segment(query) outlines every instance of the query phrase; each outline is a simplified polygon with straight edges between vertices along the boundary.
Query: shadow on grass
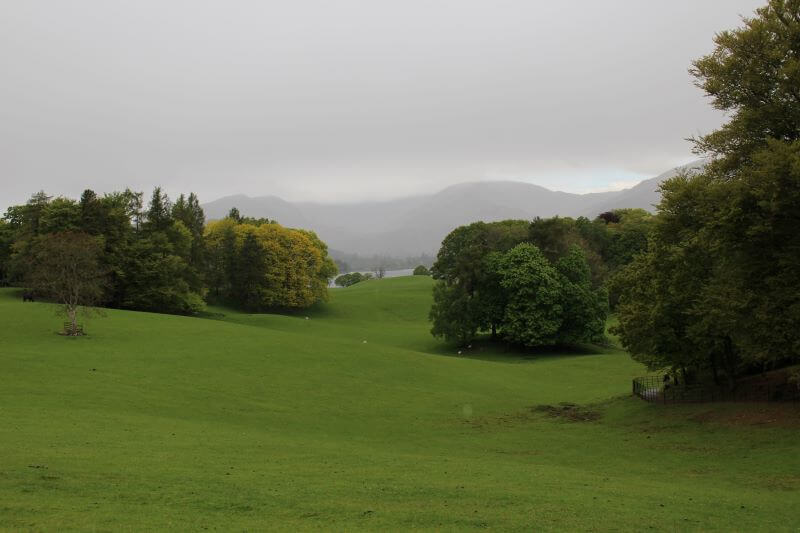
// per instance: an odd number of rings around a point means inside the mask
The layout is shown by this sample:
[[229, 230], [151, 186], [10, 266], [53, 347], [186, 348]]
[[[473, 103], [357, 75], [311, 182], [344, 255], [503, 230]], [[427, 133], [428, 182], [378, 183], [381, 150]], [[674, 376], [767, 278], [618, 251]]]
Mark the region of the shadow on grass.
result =
[[429, 353], [447, 356], [498, 362], [516, 362], [537, 361], [555, 358], [588, 356], [601, 354], [616, 353], [619, 349], [609, 345], [605, 346], [586, 344], [546, 346], [533, 348], [525, 348], [485, 337], [477, 339], [466, 347], [460, 347], [456, 345], [442, 342], [437, 348]]
[[254, 310], [247, 310], [236, 307], [224, 302], [209, 302], [206, 310], [193, 315], [198, 318], [217, 320], [223, 320], [240, 316], [276, 315], [281, 316], [297, 318], [311, 317], [312, 318], [328, 318], [337, 316], [337, 313], [326, 303], [316, 303], [312, 307], [304, 309], [274, 308]]

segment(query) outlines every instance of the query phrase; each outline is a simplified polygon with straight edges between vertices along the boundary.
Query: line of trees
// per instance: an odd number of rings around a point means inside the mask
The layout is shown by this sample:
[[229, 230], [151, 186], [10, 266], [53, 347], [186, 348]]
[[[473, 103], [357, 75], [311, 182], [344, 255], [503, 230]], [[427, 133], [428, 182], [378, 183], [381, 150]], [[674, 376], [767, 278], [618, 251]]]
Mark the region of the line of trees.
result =
[[739, 28], [716, 35], [714, 52], [694, 62], [691, 72], [717, 109], [723, 110], [731, 119], [718, 130], [694, 140], [696, 152], [710, 157], [711, 161], [697, 177], [679, 176], [662, 184], [662, 198], [648, 250], [624, 269], [619, 286], [619, 338], [636, 359], [654, 369], [669, 368], [691, 379], [708, 379], [734, 386], [739, 375], [800, 362], [800, 148], [800, 2], [789, 0], [772, 0]]
[[57, 287], [57, 277], [68, 269], [77, 270], [71, 279], [84, 283], [82, 300], [86, 305], [100, 303], [111, 307], [190, 315], [202, 311], [208, 298], [251, 310], [307, 307], [327, 297], [327, 283], [336, 273], [336, 267], [328, 256], [326, 245], [312, 232], [286, 228], [271, 220], [242, 218], [235, 210], [224, 220], [207, 224], [196, 194], [180, 195], [174, 203], [157, 187], [145, 207], [142, 194], [128, 190], [99, 196], [87, 189], [78, 201], [62, 197], [53, 198], [42, 192], [33, 195], [26, 204], [10, 207], [0, 222], [0, 280], [6, 283], [25, 284], [44, 296], [62, 301], [64, 287]]

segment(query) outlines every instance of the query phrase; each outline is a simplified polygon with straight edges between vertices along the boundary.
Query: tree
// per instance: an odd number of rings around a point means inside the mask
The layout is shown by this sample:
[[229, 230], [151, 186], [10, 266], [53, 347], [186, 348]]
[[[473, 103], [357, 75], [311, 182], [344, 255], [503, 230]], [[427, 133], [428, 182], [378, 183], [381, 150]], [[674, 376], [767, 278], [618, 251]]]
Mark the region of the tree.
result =
[[[247, 305], [250, 309], [304, 308], [326, 299], [328, 282], [336, 275], [336, 266], [327, 254], [327, 247], [313, 232], [285, 228], [276, 223], [269, 223], [256, 226], [244, 222], [238, 223], [231, 218], [209, 223], [206, 232], [210, 270], [207, 276], [215, 286], [215, 291], [221, 299], [237, 306]], [[249, 236], [253, 236], [247, 245], [246, 257], [260, 256], [264, 259], [263, 281], [255, 282], [256, 273], [243, 260], [242, 250]], [[262, 263], [258, 263], [259, 271]]]
[[473, 340], [482, 325], [480, 310], [476, 301], [470, 298], [468, 294], [457, 286], [440, 283], [436, 283], [433, 289], [433, 303], [428, 317], [432, 323], [431, 333], [436, 337], [442, 337], [445, 341], [458, 343], [464, 345]]
[[701, 173], [693, 177], [679, 176], [663, 184], [656, 226], [646, 253], [638, 255], [622, 276], [627, 280], [620, 297], [618, 332], [624, 344], [636, 358], [647, 359], [649, 366], [678, 367], [717, 378], [721, 370], [731, 387], [740, 373], [788, 364], [800, 360], [800, 264], [800, 238], [796, 229], [800, 221], [800, 24], [800, 3], [795, 0], [771, 0], [740, 28], [716, 35], [714, 52], [694, 62], [691, 72], [717, 108], [725, 111], [731, 119], [719, 129], [695, 140], [695, 151], [712, 159]]
[[267, 280], [266, 276], [268, 268], [268, 257], [255, 234], [248, 233], [244, 236], [241, 246], [238, 251], [237, 263], [238, 267], [232, 274], [231, 292], [233, 297], [242, 308], [249, 310], [257, 310], [261, 305], [263, 297], [263, 291], [267, 289], [266, 284]]
[[467, 226], [460, 226], [447, 235], [443, 241], [434, 264], [431, 270], [433, 278], [437, 280], [433, 293], [433, 303], [429, 316], [432, 326], [431, 333], [446, 340], [465, 344], [472, 340], [479, 331], [487, 328], [486, 314], [480, 301], [481, 285], [486, 276], [484, 259], [491, 251], [488, 241], [489, 225], [481, 221]]
[[418, 276], [430, 276], [430, 271], [423, 265], [419, 265], [413, 269], [413, 275]]
[[609, 212], [604, 212], [598, 215], [597, 218], [603, 221], [607, 224], [614, 223], [619, 223], [620, 219], [619, 215], [613, 211], [607, 211]]
[[151, 231], [163, 231], [167, 229], [172, 222], [170, 201], [167, 195], [163, 193], [160, 187], [156, 187], [152, 194], [150, 203], [147, 211], [145, 228]]
[[711, 168], [713, 174], [729, 177], [739, 172], [753, 160], [753, 155], [766, 147], [769, 139], [790, 143], [800, 140], [800, 16], [800, 4], [795, 0], [769, 0], [767, 5], [757, 10], [754, 17], [744, 19], [743, 27], [718, 33], [714, 39], [716, 45], [713, 52], [695, 61], [690, 71], [695, 78], [697, 86], [703, 89], [710, 98], [714, 107], [725, 112], [731, 118], [720, 129], [695, 139], [695, 152], [712, 157]]
[[351, 286], [362, 281], [373, 278], [371, 274], [366, 275], [358, 272], [353, 272], [336, 277], [334, 283], [338, 286], [342, 287], [346, 287]]
[[499, 263], [500, 283], [507, 296], [503, 326], [504, 337], [512, 343], [528, 346], [556, 345], [560, 339], [558, 334], [563, 322], [562, 288], [556, 271], [540, 250], [530, 243], [521, 243], [506, 254]]
[[80, 231], [82, 228], [80, 206], [73, 200], [61, 197], [59, 197], [50, 201], [40, 212], [37, 234], [53, 233], [71, 231]]
[[13, 226], [5, 220], [0, 219], [0, 287], [6, 284], [10, 281], [11, 273], [11, 262], [12, 248], [15, 238], [15, 232]]
[[83, 232], [61, 232], [44, 235], [38, 238], [33, 248], [33, 255], [26, 281], [35, 292], [55, 301], [69, 321], [65, 333], [73, 336], [81, 334], [76, 321], [79, 311], [87, 311], [100, 302], [103, 295], [105, 274], [101, 268], [99, 258], [102, 248], [102, 241]]
[[557, 216], [549, 219], [536, 218], [530, 223], [528, 236], [526, 240], [537, 246], [544, 255], [553, 264], [566, 254], [576, 245], [583, 249], [592, 273], [593, 282], [600, 283], [604, 281], [608, 271], [606, 262], [601, 254], [604, 252], [608, 235], [606, 226], [592, 225], [588, 219], [584, 218], [575, 219]]
[[720, 331], [702, 333], [696, 325], [697, 299], [709, 282], [714, 266], [715, 259], [703, 237], [701, 218], [686, 214], [707, 212], [709, 202], [713, 202], [702, 180], [683, 175], [669, 181], [662, 186], [663, 195], [656, 224], [647, 252], [639, 255], [620, 272], [618, 279], [622, 280], [617, 311], [619, 324], [614, 330], [633, 357], [653, 370], [664, 368], [696, 373], [709, 370], [715, 373], [717, 354], [708, 351], [710, 347], [709, 339], [720, 335]]
[[[562, 236], [565, 231], [580, 241], [576, 222], [571, 219], [557, 219], [551, 224], [538, 219], [535, 229], [538, 239], [559, 244], [553, 248], [553, 261], [549, 260], [539, 248], [528, 241], [532, 225], [525, 221], [506, 221], [487, 224], [481, 222], [457, 228], [445, 238], [432, 270], [436, 282], [430, 316], [433, 335], [465, 345], [482, 332], [490, 332], [493, 338], [502, 338], [509, 342], [530, 347], [563, 343], [594, 342], [603, 339], [607, 309], [607, 296], [605, 290], [595, 287], [583, 248], [575, 245], [561, 252]], [[551, 229], [555, 235], [546, 235], [546, 228]], [[590, 223], [585, 218], [580, 223]]]
[[82, 231], [92, 235], [97, 235], [102, 233], [103, 227], [103, 207], [95, 192], [90, 189], [85, 189], [78, 203], [80, 224]]
[[121, 307], [154, 312], [181, 314], [195, 314], [204, 308], [204, 287], [194, 287], [195, 274], [185, 259], [175, 253], [175, 247], [165, 232], [155, 232], [134, 241], [128, 249], [123, 267], [124, 275], [120, 289], [121, 297]]
[[562, 312], [562, 322], [558, 334], [559, 343], [575, 344], [579, 343], [600, 342], [605, 338], [605, 326], [608, 310], [608, 295], [605, 288], [596, 288], [592, 286], [591, 273], [585, 258], [585, 253], [579, 246], [573, 246], [568, 253], [556, 263], [555, 268], [559, 276]]

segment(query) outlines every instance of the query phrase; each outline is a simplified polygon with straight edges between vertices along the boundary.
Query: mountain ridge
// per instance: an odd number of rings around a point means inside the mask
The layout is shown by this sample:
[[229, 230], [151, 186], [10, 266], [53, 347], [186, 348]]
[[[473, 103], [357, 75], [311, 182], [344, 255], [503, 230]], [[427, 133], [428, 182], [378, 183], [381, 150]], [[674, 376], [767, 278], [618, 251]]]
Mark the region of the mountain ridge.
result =
[[516, 181], [477, 181], [454, 184], [432, 194], [412, 196], [391, 200], [329, 204], [309, 202], [290, 202], [273, 195], [253, 197], [242, 194], [230, 195], [202, 205], [209, 219], [223, 218], [233, 206], [244, 216], [265, 217], [276, 220], [283, 225], [313, 230], [332, 248], [343, 252], [367, 255], [415, 256], [421, 254], [435, 254], [443, 238], [457, 226], [481, 220], [488, 222], [512, 218], [531, 219], [536, 217], [567, 216], [585, 216], [592, 218], [603, 212], [618, 208], [641, 208], [652, 211], [660, 199], [658, 184], [682, 171], [697, 172], [704, 164], [703, 159], [675, 168], [623, 190], [581, 194], [554, 191], [538, 185]]

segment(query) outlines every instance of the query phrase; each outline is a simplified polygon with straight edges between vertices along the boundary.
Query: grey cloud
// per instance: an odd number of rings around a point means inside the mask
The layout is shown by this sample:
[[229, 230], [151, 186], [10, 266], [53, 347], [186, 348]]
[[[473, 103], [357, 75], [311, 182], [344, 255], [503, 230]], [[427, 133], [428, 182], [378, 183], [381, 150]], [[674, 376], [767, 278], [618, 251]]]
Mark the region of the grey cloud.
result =
[[520, 1], [219, 1], [29, 1], [0, 3], [0, 207], [21, 201], [37, 189], [76, 196], [87, 185], [101, 192], [122, 188], [148, 189], [160, 183], [170, 192], [194, 190], [205, 200], [233, 193], [278, 194], [294, 200], [349, 201], [435, 191], [453, 183], [510, 176], [556, 189], [572, 191], [602, 187], [615, 180], [611, 174], [650, 176], [692, 159], [685, 137], [715, 128], [721, 120], [686, 74], [691, 60], [711, 51], [713, 32], [732, 27], [762, 3], [751, 0], [644, 2], [639, 0], [554, 2]]

